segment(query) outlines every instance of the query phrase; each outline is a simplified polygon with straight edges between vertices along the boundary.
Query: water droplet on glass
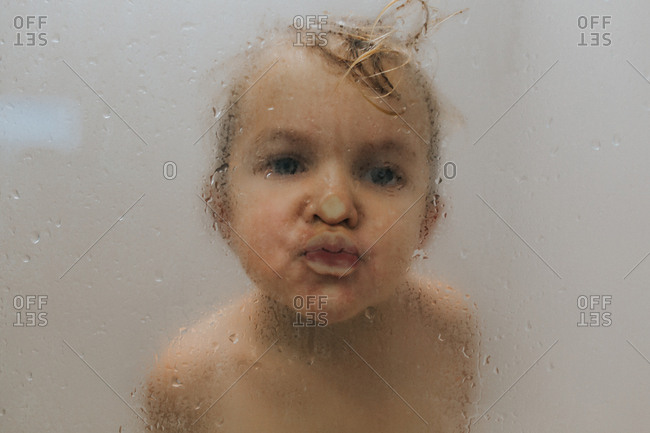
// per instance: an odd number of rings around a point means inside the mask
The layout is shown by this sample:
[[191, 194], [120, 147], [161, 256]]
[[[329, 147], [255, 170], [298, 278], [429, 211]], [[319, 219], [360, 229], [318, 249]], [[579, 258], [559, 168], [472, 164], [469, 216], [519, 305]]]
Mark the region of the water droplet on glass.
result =
[[601, 144], [599, 140], [593, 140], [592, 139], [591, 144], [592, 149], [597, 150], [597, 151], [600, 150]]
[[172, 377], [172, 381], [171, 386], [175, 388], [179, 388], [184, 386], [183, 385], [177, 377]]
[[31, 241], [33, 244], [38, 244], [40, 240], [40, 234], [37, 232], [35, 232], [32, 234]]
[[20, 195], [18, 190], [14, 190], [12, 194], [12, 198], [16, 200], [20, 199]]
[[23, 258], [23, 262], [26, 263], [30, 262], [31, 258], [29, 255], [25, 255]]
[[103, 116], [105, 119], [109, 119], [111, 117], [111, 113], [109, 112], [105, 113], [104, 112]]
[[239, 341], [238, 337], [236, 333], [234, 333], [229, 336], [229, 340], [234, 344], [235, 344]]
[[618, 134], [613, 135], [612, 144], [614, 147], [618, 147], [620, 144], [620, 138]]
[[371, 306], [366, 308], [364, 314], [367, 319], [372, 320], [375, 318], [376, 314], [376, 308]]
[[267, 110], [269, 111], [273, 111], [274, 109], [274, 107], [268, 107]]

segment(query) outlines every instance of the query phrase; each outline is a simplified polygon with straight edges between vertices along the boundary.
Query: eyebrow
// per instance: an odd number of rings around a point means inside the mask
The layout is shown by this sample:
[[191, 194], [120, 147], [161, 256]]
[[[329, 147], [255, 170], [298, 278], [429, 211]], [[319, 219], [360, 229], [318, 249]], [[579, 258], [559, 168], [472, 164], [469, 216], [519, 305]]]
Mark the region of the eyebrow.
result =
[[282, 129], [275, 129], [273, 130], [267, 130], [263, 131], [255, 138], [254, 142], [257, 144], [262, 144], [265, 142], [270, 142], [283, 141], [294, 145], [296, 144], [309, 142], [313, 141], [308, 135], [294, 130]]
[[[399, 140], [394, 138], [386, 138], [376, 142], [368, 141], [361, 142], [360, 147], [356, 150], [358, 154], [365, 155], [370, 152], [373, 154], [379, 154], [384, 152], [396, 155], [409, 161], [413, 161], [417, 158], [417, 153], [412, 147], [413, 144], [406, 141]], [[283, 142], [292, 146], [297, 146], [301, 144], [311, 144], [316, 141], [308, 134], [291, 129], [283, 129], [265, 130], [258, 134], [254, 142], [257, 145], [270, 144], [274, 142]]]
[[418, 145], [405, 141], [397, 140], [390, 138], [375, 142], [364, 142], [361, 152], [367, 152], [370, 150], [374, 154], [381, 154], [386, 153], [397, 156], [401, 159], [404, 159], [410, 162], [416, 160], [417, 156], [417, 151], [411, 146]]

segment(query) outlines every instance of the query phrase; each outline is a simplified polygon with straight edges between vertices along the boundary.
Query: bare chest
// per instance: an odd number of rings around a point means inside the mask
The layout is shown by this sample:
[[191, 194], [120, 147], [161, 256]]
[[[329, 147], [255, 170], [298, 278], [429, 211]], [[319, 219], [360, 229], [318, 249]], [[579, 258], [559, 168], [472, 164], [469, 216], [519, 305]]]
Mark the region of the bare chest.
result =
[[347, 349], [348, 360], [333, 366], [315, 359], [305, 362], [300, 362], [275, 353], [261, 360], [236, 382], [220, 400], [214, 410], [202, 423], [204, 431], [262, 431], [270, 433], [279, 432], [420, 432], [429, 431], [462, 432], [462, 387], [457, 386], [461, 374], [449, 353], [431, 348], [415, 347], [404, 345], [395, 345], [390, 353], [364, 353]]

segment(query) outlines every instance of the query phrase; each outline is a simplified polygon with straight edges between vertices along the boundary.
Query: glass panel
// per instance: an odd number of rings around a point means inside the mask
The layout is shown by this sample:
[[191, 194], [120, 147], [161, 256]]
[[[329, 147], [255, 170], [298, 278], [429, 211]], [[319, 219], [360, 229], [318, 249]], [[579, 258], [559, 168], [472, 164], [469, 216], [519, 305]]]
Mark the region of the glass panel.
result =
[[641, 430], [650, 395], [650, 345], [644, 319], [650, 270], [649, 193], [647, 116], [650, 109], [650, 68], [645, 51], [648, 36], [643, 3], [446, 1], [437, 3], [376, 1], [281, 4], [253, 0], [244, 2], [134, 4], [101, 2], [53, 4], [3, 2], [5, 21], [0, 52], [0, 431], [228, 432], [237, 431], [502, 432], [581, 431], [600, 432]]

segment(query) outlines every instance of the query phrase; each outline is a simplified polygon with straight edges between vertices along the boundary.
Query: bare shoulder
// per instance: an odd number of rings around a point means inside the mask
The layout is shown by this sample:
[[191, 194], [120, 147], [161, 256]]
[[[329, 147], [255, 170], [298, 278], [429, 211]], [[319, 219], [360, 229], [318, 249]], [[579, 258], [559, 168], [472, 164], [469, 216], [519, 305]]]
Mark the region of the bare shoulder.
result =
[[419, 323], [430, 330], [437, 329], [444, 332], [448, 337], [463, 338], [468, 338], [478, 332], [477, 308], [469, 296], [456, 289], [438, 282], [432, 281], [424, 277], [414, 277], [409, 280], [409, 284], [405, 296], [411, 311], [418, 315]]
[[[480, 355], [480, 335], [476, 306], [467, 295], [456, 289], [424, 278], [412, 278], [410, 282], [407, 296], [410, 313], [418, 319], [409, 321], [418, 329], [411, 330], [412, 335], [417, 335], [421, 342], [420, 349], [425, 356], [432, 360], [435, 388], [439, 390], [439, 396], [444, 397], [450, 405], [450, 413], [462, 413], [471, 417], [476, 410], [474, 403], [480, 399], [479, 359]], [[466, 431], [466, 426], [454, 431]]]
[[479, 360], [480, 336], [476, 307], [469, 297], [460, 291], [446, 285], [423, 278], [412, 278], [406, 296], [409, 314], [417, 320], [410, 320], [414, 329], [410, 330], [412, 335], [416, 335], [425, 346], [430, 348], [432, 357], [437, 357], [442, 362], [448, 362], [458, 368], [457, 375], [462, 381], [469, 380], [473, 382], [477, 379], [477, 372]]
[[209, 315], [187, 328], [181, 328], [178, 335], [158, 357], [146, 383], [146, 400], [145, 405], [150, 423], [155, 431], [175, 432], [196, 431], [191, 428], [204, 414], [209, 408], [211, 417], [217, 415], [211, 406], [223, 391], [235, 373], [241, 349], [246, 344], [237, 344], [241, 334], [241, 323], [237, 320], [239, 305], [233, 305]]

